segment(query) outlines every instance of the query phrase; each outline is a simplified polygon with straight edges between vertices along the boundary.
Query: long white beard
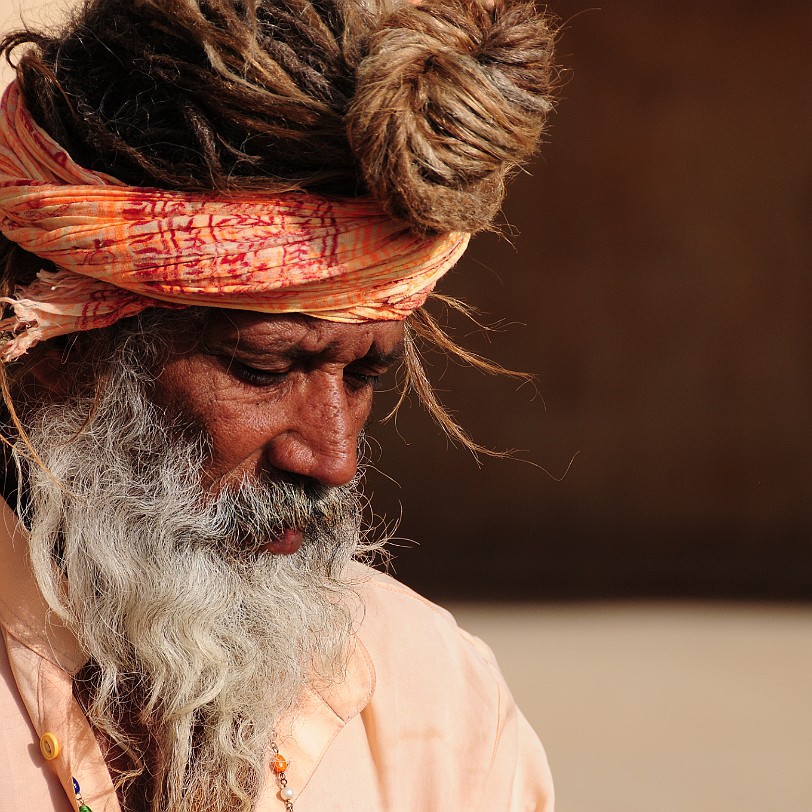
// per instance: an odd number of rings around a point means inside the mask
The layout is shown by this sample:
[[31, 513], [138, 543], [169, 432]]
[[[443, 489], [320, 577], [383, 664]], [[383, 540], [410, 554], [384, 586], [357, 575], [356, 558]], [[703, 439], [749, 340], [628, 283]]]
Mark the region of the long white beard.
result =
[[[249, 811], [268, 773], [268, 752], [276, 720], [293, 709], [304, 685], [340, 678], [356, 605], [344, 567], [362, 545], [360, 498], [356, 486], [310, 492], [302, 485], [287, 483], [249, 483], [207, 499], [199, 486], [199, 473], [205, 443], [184, 438], [141, 392], [141, 384], [123, 371], [108, 385], [101, 403], [79, 400], [29, 416], [29, 439], [50, 473], [29, 464], [31, 556], [38, 583], [50, 606], [72, 627], [96, 666], [88, 712], [92, 723], [129, 755], [134, 774], [143, 769], [154, 774], [147, 806], [155, 812]], [[303, 547], [290, 557], [255, 552], [284, 526], [307, 527]], [[142, 744], [124, 729], [134, 721]]]

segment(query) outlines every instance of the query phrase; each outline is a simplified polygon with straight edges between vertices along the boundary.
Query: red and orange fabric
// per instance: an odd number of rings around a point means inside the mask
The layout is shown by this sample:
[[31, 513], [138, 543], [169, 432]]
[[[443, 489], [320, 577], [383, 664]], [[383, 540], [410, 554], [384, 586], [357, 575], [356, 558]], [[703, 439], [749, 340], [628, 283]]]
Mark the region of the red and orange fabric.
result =
[[14, 360], [39, 341], [59, 335], [106, 326], [149, 307], [199, 305], [250, 310], [267, 313], [301, 313], [332, 321], [399, 320], [423, 303], [439, 278], [454, 265], [466, 248], [469, 236], [459, 232], [423, 239], [391, 219], [370, 199], [333, 200], [296, 191], [284, 194], [197, 194], [128, 186], [106, 174], [82, 168], [33, 121], [15, 82], [11, 84], [0, 102], [0, 231], [26, 250], [55, 264], [55, 272], [41, 271], [33, 283], [1, 301], [11, 305], [14, 313], [0, 323], [0, 329], [12, 335], [0, 349], [2, 361]]

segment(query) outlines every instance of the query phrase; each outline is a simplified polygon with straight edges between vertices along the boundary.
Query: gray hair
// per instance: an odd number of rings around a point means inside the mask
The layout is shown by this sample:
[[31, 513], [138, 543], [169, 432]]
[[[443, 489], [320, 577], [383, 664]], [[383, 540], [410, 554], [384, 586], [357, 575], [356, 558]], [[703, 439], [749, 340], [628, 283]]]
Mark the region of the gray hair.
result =
[[[87, 695], [87, 712], [92, 725], [127, 756], [128, 767], [122, 778], [125, 809], [134, 809], [140, 793], [152, 811], [250, 810], [268, 773], [268, 756], [275, 725], [282, 716], [294, 712], [302, 689], [339, 678], [359, 607], [347, 569], [350, 559], [376, 546], [364, 540], [358, 484], [332, 489], [290, 481], [247, 481], [214, 497], [204, 494], [198, 476], [208, 443], [197, 428], [163, 412], [148, 396], [153, 368], [163, 353], [158, 321], [186, 330], [198, 314], [147, 314], [110, 334], [87, 363], [106, 381], [101, 393], [76, 391], [65, 402], [27, 410], [28, 442], [45, 466], [27, 463], [28, 448], [20, 441], [16, 454], [27, 470], [30, 503], [22, 515], [31, 532], [30, 555], [37, 581], [51, 609], [73, 629], [91, 658], [90, 683], [76, 688]], [[286, 557], [258, 553], [261, 544], [285, 525], [305, 528], [305, 542], [297, 553]]]

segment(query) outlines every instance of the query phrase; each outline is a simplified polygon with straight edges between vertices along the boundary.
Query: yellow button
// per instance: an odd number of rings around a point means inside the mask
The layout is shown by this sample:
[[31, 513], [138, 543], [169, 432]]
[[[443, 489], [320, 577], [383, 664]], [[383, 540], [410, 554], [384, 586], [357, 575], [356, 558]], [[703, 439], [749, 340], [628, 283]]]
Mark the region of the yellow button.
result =
[[59, 755], [60, 749], [60, 745], [56, 736], [53, 733], [47, 732], [40, 737], [40, 747], [42, 755], [48, 760], [53, 760]]

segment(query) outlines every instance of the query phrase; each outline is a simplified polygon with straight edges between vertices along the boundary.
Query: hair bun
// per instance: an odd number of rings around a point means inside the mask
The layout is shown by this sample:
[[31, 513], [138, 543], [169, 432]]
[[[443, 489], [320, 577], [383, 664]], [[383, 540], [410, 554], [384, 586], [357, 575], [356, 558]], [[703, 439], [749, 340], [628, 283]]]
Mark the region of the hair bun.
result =
[[428, 0], [422, 5], [404, 5], [387, 16], [368, 42], [367, 54], [358, 66], [356, 91], [347, 114], [348, 137], [368, 189], [392, 217], [406, 221], [418, 232], [478, 231], [490, 227], [502, 201], [506, 175], [535, 152], [551, 102], [553, 31], [549, 18], [537, 11], [531, 2], [495, 2], [490, 8], [478, 0]]

